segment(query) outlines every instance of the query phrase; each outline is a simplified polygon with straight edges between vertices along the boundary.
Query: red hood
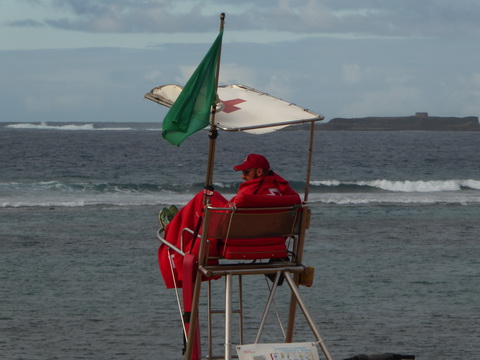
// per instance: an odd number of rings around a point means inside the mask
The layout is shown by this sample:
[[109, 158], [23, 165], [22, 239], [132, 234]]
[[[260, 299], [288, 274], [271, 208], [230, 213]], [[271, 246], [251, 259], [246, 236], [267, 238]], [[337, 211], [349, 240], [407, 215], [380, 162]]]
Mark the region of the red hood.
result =
[[[268, 195], [296, 195], [297, 193], [292, 189], [287, 181], [277, 174], [270, 170], [269, 175], [259, 178], [247, 181], [239, 185], [239, 190], [237, 196], [242, 193], [243, 194]], [[229, 201], [234, 202], [235, 197]]]

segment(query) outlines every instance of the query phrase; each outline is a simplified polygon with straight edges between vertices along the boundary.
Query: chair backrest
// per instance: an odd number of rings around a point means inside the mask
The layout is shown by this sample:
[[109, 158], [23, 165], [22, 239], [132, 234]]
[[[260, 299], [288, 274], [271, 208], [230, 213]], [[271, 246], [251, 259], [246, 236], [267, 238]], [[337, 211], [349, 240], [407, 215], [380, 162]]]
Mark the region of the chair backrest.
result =
[[219, 208], [207, 206], [204, 213], [206, 213], [204, 226], [208, 226], [206, 234], [208, 238], [223, 239], [279, 237], [284, 237], [296, 235], [300, 232], [300, 228], [302, 215], [306, 213], [304, 207], [299, 205], [284, 207], [254, 208]]

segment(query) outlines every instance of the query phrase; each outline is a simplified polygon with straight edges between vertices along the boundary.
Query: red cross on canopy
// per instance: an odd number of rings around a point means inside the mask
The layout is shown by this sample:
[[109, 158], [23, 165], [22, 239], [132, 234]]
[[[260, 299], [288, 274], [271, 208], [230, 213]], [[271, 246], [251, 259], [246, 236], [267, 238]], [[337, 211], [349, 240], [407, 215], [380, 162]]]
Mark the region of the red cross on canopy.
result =
[[236, 105], [247, 101], [242, 99], [237, 98], [237, 99], [228, 100], [226, 101], [222, 101], [223, 105], [224, 103], [224, 108], [221, 110], [226, 113], [230, 113], [241, 109], [240, 108], [234, 105]]

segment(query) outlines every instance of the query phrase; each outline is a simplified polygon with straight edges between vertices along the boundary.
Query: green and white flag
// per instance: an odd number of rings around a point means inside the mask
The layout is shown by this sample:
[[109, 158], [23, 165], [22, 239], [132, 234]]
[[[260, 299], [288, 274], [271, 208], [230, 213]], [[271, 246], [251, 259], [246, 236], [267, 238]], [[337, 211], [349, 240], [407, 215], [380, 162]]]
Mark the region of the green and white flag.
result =
[[221, 49], [223, 33], [222, 29], [208, 52], [191, 77], [188, 81], [173, 105], [163, 120], [162, 132], [162, 136], [171, 143], [178, 146], [189, 136], [198, 131], [208, 126], [209, 122], [211, 108], [215, 103], [217, 98], [216, 89], [216, 80], [217, 66]]

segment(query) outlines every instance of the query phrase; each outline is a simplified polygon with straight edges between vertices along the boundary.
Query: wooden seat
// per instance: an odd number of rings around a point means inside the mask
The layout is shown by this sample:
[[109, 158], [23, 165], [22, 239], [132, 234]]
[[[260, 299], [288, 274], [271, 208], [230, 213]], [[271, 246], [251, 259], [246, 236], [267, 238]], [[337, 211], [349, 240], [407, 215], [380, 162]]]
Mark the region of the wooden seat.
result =
[[297, 206], [262, 208], [218, 208], [207, 206], [205, 210], [204, 235], [210, 241], [217, 244], [216, 252], [220, 258], [234, 260], [282, 258], [287, 257], [287, 246], [286, 241], [293, 239], [298, 232], [300, 215], [302, 210], [302, 206]]
[[[296, 265], [296, 257], [299, 247], [300, 234], [304, 232], [308, 221], [304, 223], [303, 231], [301, 226], [302, 215], [309, 216], [308, 209], [300, 205], [254, 208], [238, 208], [234, 207], [222, 208], [209, 206], [205, 207], [204, 221], [201, 239], [204, 252], [200, 249], [199, 260], [199, 269], [207, 275], [222, 272], [222, 268], [235, 266], [230, 262], [217, 264], [210, 261], [210, 266], [208, 259], [211, 259], [210, 252], [216, 254], [215, 258], [221, 260], [254, 260], [278, 258], [286, 259], [283, 264]], [[263, 267], [257, 264], [250, 268], [261, 272]], [[248, 264], [241, 264], [239, 271], [244, 271], [248, 268]], [[212, 245], [216, 246], [215, 250], [211, 251]]]

